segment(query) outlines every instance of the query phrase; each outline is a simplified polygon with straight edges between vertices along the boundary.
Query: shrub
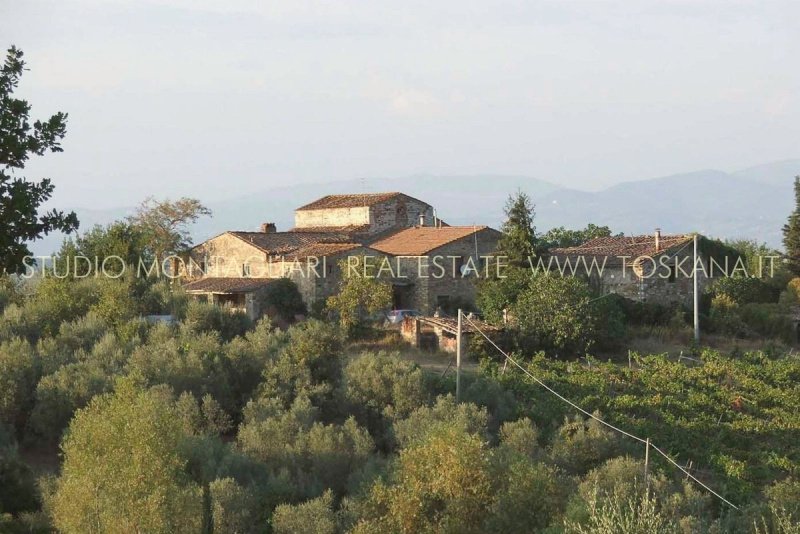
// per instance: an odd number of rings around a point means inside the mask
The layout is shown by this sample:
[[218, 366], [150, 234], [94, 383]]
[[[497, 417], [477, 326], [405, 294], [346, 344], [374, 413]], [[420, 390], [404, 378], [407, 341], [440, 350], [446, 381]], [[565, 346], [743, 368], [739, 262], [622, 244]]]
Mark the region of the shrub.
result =
[[528, 268], [511, 268], [505, 269], [503, 278], [482, 278], [478, 284], [476, 300], [476, 304], [488, 321], [498, 324], [502, 324], [505, 310], [510, 310], [530, 282], [531, 273]]
[[40, 375], [40, 365], [32, 347], [27, 341], [18, 338], [0, 344], [0, 423], [4, 423], [14, 426], [19, 430], [23, 429], [33, 406], [35, 387]]
[[336, 314], [342, 327], [352, 333], [364, 320], [368, 316], [384, 310], [390, 307], [392, 302], [392, 285], [379, 279], [375, 269], [369, 270], [366, 257], [361, 257], [357, 265], [352, 268], [348, 265], [348, 259], [341, 260], [338, 267], [339, 271], [346, 274], [341, 279], [338, 293], [327, 299], [327, 307]]
[[333, 494], [327, 490], [322, 496], [296, 505], [282, 504], [275, 509], [272, 518], [272, 525], [274, 534], [303, 534], [307, 533], [326, 534], [333, 534], [337, 532], [335, 516], [333, 509]]
[[731, 276], [717, 279], [710, 287], [709, 292], [714, 296], [725, 295], [738, 305], [742, 305], [750, 303], [777, 302], [778, 296], [778, 292], [763, 280], [758, 278], [748, 277]]
[[[572, 474], [583, 474], [610, 458], [618, 455], [621, 451], [621, 445], [617, 436], [599, 422], [592, 418], [584, 419], [577, 414], [572, 421], [566, 420], [558, 430], [551, 444], [550, 454], [553, 462]], [[599, 417], [599, 413], [593, 414]]]
[[68, 424], [76, 410], [85, 406], [96, 395], [111, 390], [111, 381], [107, 374], [101, 369], [93, 364], [80, 362], [67, 365], [58, 369], [55, 373], [44, 377], [40, 380], [36, 388], [36, 403], [33, 409], [29, 423], [32, 430], [41, 437], [52, 442], [57, 441]]
[[260, 292], [258, 302], [261, 313], [265, 314], [269, 317], [281, 320], [285, 322], [294, 322], [295, 315], [305, 315], [307, 312], [306, 307], [296, 283], [288, 278], [281, 278], [271, 282]]
[[740, 309], [740, 317], [752, 331], [763, 337], [771, 339], [779, 339], [789, 344], [797, 342], [797, 333], [792, 318], [787, 314], [785, 309], [777, 304], [757, 303], [745, 304]]
[[395, 423], [395, 433], [400, 446], [405, 447], [425, 439], [428, 433], [435, 431], [444, 426], [456, 428], [460, 431], [481, 436], [488, 441], [487, 427], [488, 419], [488, 414], [486, 410], [469, 403], [456, 403], [453, 395], [439, 396], [433, 406], [424, 406], [416, 410], [405, 419]]
[[479, 435], [464, 431], [459, 425], [444, 424], [426, 434], [424, 438], [410, 445], [399, 454], [388, 481], [378, 481], [371, 487], [362, 506], [361, 518], [352, 531], [356, 533], [391, 532], [439, 532], [480, 533], [493, 497], [493, 474], [490, 454], [483, 439]]
[[427, 402], [429, 394], [427, 390], [422, 370], [417, 364], [401, 359], [397, 354], [379, 353], [363, 353], [349, 362], [345, 368], [343, 384], [345, 396], [349, 403], [351, 413], [355, 413], [377, 439], [385, 444], [389, 439], [388, 425], [391, 420], [407, 417], [414, 409]]
[[591, 297], [588, 286], [585, 282], [575, 277], [565, 277], [543, 274], [531, 278], [530, 282], [513, 307], [512, 312], [518, 329], [522, 347], [529, 352], [539, 349], [555, 352], [562, 355], [582, 355], [591, 347], [596, 335], [596, 317], [592, 309], [588, 304]]
[[666, 515], [659, 511], [655, 500], [643, 494], [634, 497], [624, 498], [617, 495], [613, 495], [601, 498], [596, 491], [588, 502], [588, 518], [585, 523], [579, 523], [567, 521], [564, 526], [564, 532], [571, 534], [615, 534], [623, 532], [627, 534], [680, 534], [682, 531], [679, 524]]
[[190, 332], [201, 333], [216, 332], [224, 340], [229, 340], [242, 335], [252, 326], [251, 322], [244, 312], [227, 310], [212, 304], [195, 301], [191, 301], [188, 306], [185, 319], [183, 324]]
[[263, 532], [266, 527], [260, 524], [260, 516], [257, 512], [260, 504], [251, 490], [242, 486], [233, 478], [228, 477], [212, 481], [209, 488], [211, 500], [211, 513], [214, 532], [225, 533], [240, 533]]
[[307, 498], [318, 494], [325, 488], [330, 488], [339, 494], [343, 493], [350, 477], [367, 461], [373, 448], [373, 443], [367, 431], [357, 425], [354, 419], [350, 418], [342, 425], [324, 425], [316, 420], [318, 412], [305, 397], [300, 397], [286, 410], [277, 399], [262, 398], [247, 405], [237, 439], [239, 448], [250, 457], [263, 463], [274, 474], [285, 473], [290, 477], [291, 485], [295, 498]]
[[307, 396], [329, 419], [340, 414], [341, 406], [335, 396], [340, 387], [342, 372], [342, 347], [344, 339], [341, 331], [337, 326], [314, 320], [310, 320], [289, 328], [287, 342], [276, 359], [267, 363], [262, 375], [263, 381], [259, 389], [259, 396], [278, 398], [286, 408], [300, 395]]
[[87, 408], [80, 410], [72, 421], [62, 447], [64, 460], [51, 505], [56, 529], [65, 533], [137, 531], [158, 533], [199, 531], [203, 515], [200, 488], [189, 480], [186, 470], [187, 459], [183, 454], [186, 435], [176, 414], [172, 399], [161, 391], [140, 389], [127, 379], [117, 382], [115, 394], [96, 397]]
[[590, 304], [594, 320], [594, 340], [593, 347], [599, 350], [603, 350], [607, 351], [620, 348], [627, 333], [625, 313], [621, 302], [622, 298], [615, 298], [617, 295], [609, 295], [602, 298], [598, 298]]

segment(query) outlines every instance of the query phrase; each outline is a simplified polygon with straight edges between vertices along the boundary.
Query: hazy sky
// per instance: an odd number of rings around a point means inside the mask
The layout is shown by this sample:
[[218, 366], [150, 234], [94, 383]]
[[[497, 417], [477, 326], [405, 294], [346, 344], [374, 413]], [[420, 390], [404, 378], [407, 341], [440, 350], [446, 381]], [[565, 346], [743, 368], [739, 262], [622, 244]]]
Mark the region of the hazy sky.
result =
[[291, 183], [416, 174], [509, 174], [535, 176], [566, 186], [595, 189], [617, 182], [708, 168], [731, 170], [774, 160], [800, 157], [800, 2], [794, 1], [496, 1], [328, 2], [232, 0], [0, 0], [0, 42], [24, 49], [29, 68], [20, 93], [30, 100], [37, 118], [62, 109], [70, 114], [65, 151], [30, 165], [28, 175], [49, 174], [56, 182], [58, 204], [98, 208], [132, 204], [148, 194], [197, 196], [206, 201]]

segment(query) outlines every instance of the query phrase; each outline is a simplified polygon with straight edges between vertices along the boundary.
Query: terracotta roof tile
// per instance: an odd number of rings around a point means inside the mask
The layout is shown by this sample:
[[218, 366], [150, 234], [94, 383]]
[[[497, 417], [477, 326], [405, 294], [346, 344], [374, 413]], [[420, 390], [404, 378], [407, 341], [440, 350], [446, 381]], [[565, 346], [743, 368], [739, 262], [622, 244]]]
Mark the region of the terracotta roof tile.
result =
[[414, 227], [405, 229], [373, 243], [369, 246], [384, 253], [397, 256], [422, 256], [442, 246], [486, 229], [497, 232], [485, 226], [448, 226], [444, 227]]
[[551, 249], [550, 254], [560, 256], [603, 256], [614, 257], [629, 256], [633, 258], [645, 255], [654, 256], [683, 245], [692, 240], [692, 235], [661, 235], [659, 241], [659, 249], [656, 250], [654, 235], [640, 235], [638, 236], [616, 236], [597, 238], [591, 240], [579, 246], [573, 247]]
[[304, 259], [314, 257], [322, 257], [335, 255], [354, 250], [363, 246], [357, 243], [317, 243], [299, 249], [288, 255], [290, 257], [294, 259]]
[[370, 224], [363, 224], [361, 225], [328, 226], [298, 227], [290, 229], [289, 232], [298, 233], [313, 233], [326, 232], [347, 234], [351, 234], [368, 231], [370, 228]]
[[183, 285], [184, 290], [191, 292], [220, 293], [248, 293], [259, 289], [276, 280], [275, 279], [255, 278], [225, 278], [208, 277], [196, 280]]
[[328, 195], [314, 201], [306, 205], [300, 207], [295, 211], [313, 210], [335, 208], [345, 208], [369, 206], [389, 200], [399, 196], [408, 196], [398, 192], [387, 192], [383, 193], [347, 194], [335, 195]]
[[346, 243], [351, 241], [351, 237], [345, 233], [312, 231], [308, 232], [277, 232], [271, 233], [232, 231], [231, 234], [251, 244], [270, 255], [285, 255], [293, 252], [300, 248], [319, 243]]

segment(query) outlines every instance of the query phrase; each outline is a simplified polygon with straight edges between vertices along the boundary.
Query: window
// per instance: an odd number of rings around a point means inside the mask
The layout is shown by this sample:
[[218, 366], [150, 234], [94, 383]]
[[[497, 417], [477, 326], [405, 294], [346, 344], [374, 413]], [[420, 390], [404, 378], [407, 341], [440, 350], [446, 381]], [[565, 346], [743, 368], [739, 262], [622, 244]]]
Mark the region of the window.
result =
[[242, 266], [242, 276], [245, 277], [249, 277], [250, 275], [250, 268], [249, 264], [245, 263]]
[[450, 300], [450, 296], [448, 295], [439, 295], [436, 297], [436, 301], [437, 307], [444, 309], [445, 309], [449, 306]]

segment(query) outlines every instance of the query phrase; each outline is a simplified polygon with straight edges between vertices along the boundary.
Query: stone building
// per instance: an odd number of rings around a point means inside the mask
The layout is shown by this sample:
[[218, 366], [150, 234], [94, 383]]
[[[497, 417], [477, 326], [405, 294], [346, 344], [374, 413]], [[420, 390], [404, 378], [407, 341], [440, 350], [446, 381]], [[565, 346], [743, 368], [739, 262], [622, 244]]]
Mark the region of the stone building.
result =
[[436, 226], [434, 210], [429, 204], [399, 192], [391, 193], [328, 195], [295, 210], [295, 227], [292, 231], [303, 232], [316, 232], [322, 229], [330, 231], [344, 231], [351, 235], [359, 236], [363, 240], [386, 232], [418, 225], [427, 226]]
[[295, 228], [280, 233], [273, 223], [262, 224], [259, 232], [229, 231], [194, 246], [181, 270], [185, 280], [185, 289], [190, 295], [232, 308], [244, 310], [253, 318], [260, 316], [259, 295], [275, 278], [287, 277], [295, 281], [308, 308], [336, 292], [342, 275], [338, 263], [344, 258], [358, 256], [370, 257], [379, 262], [391, 258], [391, 264], [404, 267], [380, 273], [382, 277], [393, 284], [394, 308], [415, 308], [426, 314], [455, 303], [471, 303], [474, 299], [477, 270], [485, 263], [481, 258], [494, 253], [500, 233], [484, 226], [454, 227], [440, 221], [429, 204], [401, 193], [329, 195], [295, 210]]
[[495, 252], [501, 233], [486, 226], [417, 226], [394, 233], [373, 243], [372, 248], [393, 258], [396, 271], [393, 286], [394, 309], [416, 309], [427, 315], [438, 309], [450, 312], [460, 306], [469, 307], [474, 303], [477, 278], [485, 276], [488, 265], [487, 259]]
[[[659, 229], [652, 234], [635, 236], [616, 236], [597, 238], [575, 247], [552, 249], [549, 257], [543, 258], [537, 265], [552, 271], [558, 270], [585, 277], [603, 293], [615, 293], [633, 300], [667, 304], [676, 303], [688, 306], [692, 304], [693, 294], [694, 235], [662, 235]], [[714, 278], [724, 276], [736, 268], [726, 248], [719, 245], [711, 246], [711, 241], [698, 235], [699, 247], [697, 269], [700, 294]]]

